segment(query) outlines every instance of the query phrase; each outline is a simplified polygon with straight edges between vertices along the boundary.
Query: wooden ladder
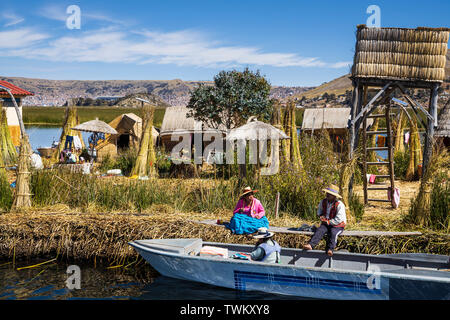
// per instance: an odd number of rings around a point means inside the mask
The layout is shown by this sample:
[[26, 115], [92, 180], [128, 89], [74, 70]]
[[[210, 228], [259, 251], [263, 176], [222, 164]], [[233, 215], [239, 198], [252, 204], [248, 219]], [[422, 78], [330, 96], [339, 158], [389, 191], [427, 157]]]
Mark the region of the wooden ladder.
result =
[[[391, 104], [389, 101], [386, 106], [384, 114], [369, 115], [365, 115], [363, 119], [362, 137], [363, 153], [363, 177], [364, 199], [364, 204], [367, 205], [369, 201], [374, 202], [390, 202], [393, 207], [395, 207], [393, 198], [394, 182], [394, 170], [393, 147], [392, 137], [391, 118], [396, 113], [391, 113]], [[390, 186], [384, 185], [380, 185], [372, 187], [368, 187], [367, 176], [367, 171], [369, 165], [387, 165], [389, 174], [387, 175], [375, 175], [379, 178], [389, 178], [390, 182]], [[375, 134], [386, 134], [387, 147], [367, 147], [367, 136]], [[377, 131], [367, 131], [367, 118], [381, 118], [383, 117], [386, 119], [386, 129]], [[368, 162], [367, 159], [369, 151], [377, 151], [380, 150], [388, 150], [388, 157], [387, 161], [375, 162]], [[368, 198], [368, 192], [373, 190], [390, 190], [391, 200], [385, 199]]]

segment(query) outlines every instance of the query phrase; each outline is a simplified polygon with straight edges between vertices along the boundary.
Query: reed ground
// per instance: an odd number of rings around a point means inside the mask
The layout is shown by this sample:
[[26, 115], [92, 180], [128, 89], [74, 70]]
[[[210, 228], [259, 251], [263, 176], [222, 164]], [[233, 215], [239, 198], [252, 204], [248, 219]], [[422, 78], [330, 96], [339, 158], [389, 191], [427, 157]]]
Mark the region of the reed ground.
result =
[[[169, 205], [163, 204], [154, 204], [138, 213], [134, 211], [114, 210], [107, 211], [95, 205], [84, 208], [71, 208], [66, 204], [39, 207], [25, 212], [0, 214], [0, 256], [5, 260], [44, 258], [54, 258], [97, 263], [105, 263], [111, 266], [125, 267], [132, 263], [141, 262], [137, 254], [127, 243], [133, 240], [155, 238], [201, 238], [205, 241], [254, 244], [254, 240], [245, 235], [234, 235], [226, 228], [196, 223], [192, 220], [218, 219], [229, 220], [232, 215], [231, 210], [219, 209], [212, 212], [183, 212]], [[349, 223], [347, 230], [420, 231], [424, 234], [418, 236], [374, 237], [339, 237], [338, 249], [346, 249], [351, 252], [374, 253], [423, 252], [450, 255], [449, 234], [439, 233], [405, 224], [402, 219], [407, 213], [410, 201], [418, 190], [419, 182], [398, 182], [397, 186], [402, 190], [400, 208], [393, 209], [383, 203], [367, 207], [361, 221]], [[307, 220], [281, 212], [278, 218], [274, 218], [273, 209], [265, 207], [271, 226], [298, 227], [305, 223], [310, 224], [317, 223], [317, 220]], [[310, 236], [290, 234], [276, 234], [277, 239], [282, 246], [300, 248], [308, 241]], [[182, 183], [194, 188], [201, 184], [206, 187], [213, 185], [214, 179], [165, 179], [166, 185]], [[105, 183], [124, 184], [128, 178], [120, 177], [103, 178]], [[323, 240], [318, 249], [325, 249], [325, 244]], [[357, 193], [362, 193], [362, 187], [356, 186]]]

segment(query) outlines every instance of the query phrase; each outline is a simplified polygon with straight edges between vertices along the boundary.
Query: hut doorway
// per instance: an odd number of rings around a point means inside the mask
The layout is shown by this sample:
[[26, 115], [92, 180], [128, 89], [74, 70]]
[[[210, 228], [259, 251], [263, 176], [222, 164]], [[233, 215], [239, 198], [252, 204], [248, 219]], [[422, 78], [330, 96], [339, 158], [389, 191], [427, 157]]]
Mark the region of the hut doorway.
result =
[[120, 135], [117, 141], [117, 148], [120, 149], [128, 149], [130, 146], [130, 135], [128, 134], [123, 134], [121, 135]]

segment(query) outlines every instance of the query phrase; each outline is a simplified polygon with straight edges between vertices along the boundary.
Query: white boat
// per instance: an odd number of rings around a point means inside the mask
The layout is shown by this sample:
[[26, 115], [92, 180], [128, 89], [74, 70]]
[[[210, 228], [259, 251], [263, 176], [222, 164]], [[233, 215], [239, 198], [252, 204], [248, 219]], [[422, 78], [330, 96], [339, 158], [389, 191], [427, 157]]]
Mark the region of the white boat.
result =
[[[200, 239], [153, 239], [151, 240], [138, 240], [129, 243], [149, 264], [161, 274], [168, 277], [205, 283], [238, 290], [259, 291], [286, 295], [327, 299], [450, 299], [450, 257], [442, 255], [418, 254], [374, 255], [343, 252], [336, 251], [331, 258], [323, 251], [282, 248], [280, 263], [275, 264], [230, 258], [236, 253], [250, 253], [254, 246], [246, 245], [205, 242]], [[198, 255], [203, 246], [213, 246], [228, 249], [228, 257], [211, 257]]]

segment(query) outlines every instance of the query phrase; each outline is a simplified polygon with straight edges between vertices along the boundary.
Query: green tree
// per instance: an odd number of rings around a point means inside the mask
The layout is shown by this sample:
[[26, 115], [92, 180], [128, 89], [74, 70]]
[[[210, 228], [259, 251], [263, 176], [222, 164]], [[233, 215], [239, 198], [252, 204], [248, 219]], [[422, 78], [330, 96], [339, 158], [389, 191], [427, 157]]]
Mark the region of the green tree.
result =
[[271, 87], [269, 83], [258, 71], [253, 72], [247, 68], [242, 72], [234, 70], [230, 71], [222, 71], [214, 77], [214, 86], [202, 84], [193, 91], [187, 107], [191, 109], [188, 114], [197, 120], [202, 121], [212, 128], [217, 128], [221, 125], [231, 128], [243, 125], [250, 116], [258, 115], [259, 120], [270, 120], [272, 112], [272, 102], [269, 96]]

